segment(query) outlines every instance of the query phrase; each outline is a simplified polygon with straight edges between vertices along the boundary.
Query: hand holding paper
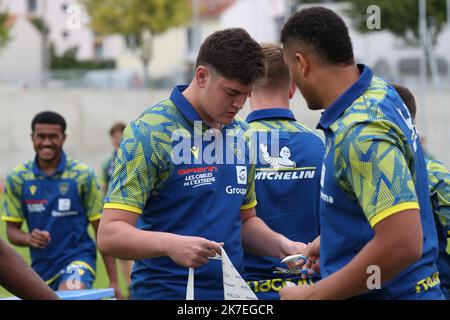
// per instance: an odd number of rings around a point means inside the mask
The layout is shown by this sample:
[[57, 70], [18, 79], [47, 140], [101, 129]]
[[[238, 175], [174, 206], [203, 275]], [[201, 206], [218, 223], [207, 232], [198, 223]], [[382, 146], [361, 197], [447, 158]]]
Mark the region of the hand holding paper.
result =
[[221, 245], [222, 244], [199, 237], [185, 236], [173, 235], [165, 246], [167, 249], [167, 255], [176, 263], [185, 267], [192, 268], [197, 268], [209, 262], [209, 258], [214, 257], [216, 254], [221, 252]]
[[[247, 284], [238, 272], [228, 257], [224, 248], [222, 248], [221, 255], [216, 255], [209, 258], [223, 261], [222, 262], [222, 272], [224, 292], [224, 299], [227, 300], [258, 300], [258, 299], [252, 290], [248, 286]], [[190, 268], [189, 272], [186, 296], [186, 300], [194, 300], [194, 269]]]

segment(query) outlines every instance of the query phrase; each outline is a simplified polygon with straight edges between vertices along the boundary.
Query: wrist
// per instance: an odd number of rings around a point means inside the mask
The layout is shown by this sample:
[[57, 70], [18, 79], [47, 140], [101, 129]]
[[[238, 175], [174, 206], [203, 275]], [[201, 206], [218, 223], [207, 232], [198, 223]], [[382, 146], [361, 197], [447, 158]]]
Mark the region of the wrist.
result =
[[26, 233], [25, 241], [25, 245], [31, 248], [35, 248], [34, 247], [32, 243], [32, 238], [30, 233], [28, 233], [27, 235]]
[[280, 233], [279, 238], [279, 254], [278, 258], [281, 259], [283, 259], [291, 254], [288, 250], [287, 248], [291, 245], [290, 244], [291, 241], [282, 235]]
[[161, 233], [160, 239], [159, 239], [157, 248], [157, 252], [158, 256], [171, 256], [171, 253], [174, 248], [176, 248], [176, 240], [178, 236], [174, 234], [166, 233]]
[[305, 293], [306, 293], [305, 297], [306, 299], [304, 300], [320, 300], [320, 298], [317, 293], [318, 293], [317, 289], [317, 285], [315, 284], [313, 285], [307, 285], [307, 289]]
[[108, 274], [109, 282], [111, 284], [118, 284], [119, 282], [119, 281], [118, 277], [117, 272], [112, 272]]

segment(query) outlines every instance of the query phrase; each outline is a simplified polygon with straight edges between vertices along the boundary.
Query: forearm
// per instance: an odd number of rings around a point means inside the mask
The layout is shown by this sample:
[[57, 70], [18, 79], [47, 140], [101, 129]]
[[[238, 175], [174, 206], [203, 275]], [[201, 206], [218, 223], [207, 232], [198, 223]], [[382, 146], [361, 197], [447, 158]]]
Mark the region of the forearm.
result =
[[41, 300], [59, 299], [56, 295], [42, 280], [25, 262], [15, 251], [2, 241], [0, 241], [0, 284], [12, 293], [22, 299], [43, 299]]
[[110, 283], [118, 283], [117, 269], [116, 264], [116, 259], [113, 257], [102, 254], [102, 256], [105, 266], [108, 276]]
[[286, 240], [286, 238], [280, 234], [273, 231], [259, 218], [255, 216], [245, 221], [242, 225], [241, 233], [244, 250], [250, 253], [258, 255], [275, 257], [279, 258], [283, 258], [282, 245], [282, 241]]
[[12, 227], [7, 229], [7, 235], [9, 240], [11, 244], [18, 246], [25, 247], [30, 247], [31, 241], [31, 235], [17, 228]]
[[[116, 265], [116, 261], [114, 257], [109, 256], [102, 253], [101, 255], [108, 275], [108, 279], [110, 280], [110, 283], [118, 283], [117, 270]], [[98, 245], [98, 235], [99, 221], [95, 220], [90, 222], [94, 230], [95, 237]]]
[[[401, 246], [390, 245], [381, 245], [374, 239], [367, 244], [347, 265], [340, 270], [312, 286], [310, 292], [310, 299], [345, 299], [365, 293], [369, 291], [368, 282], [369, 278], [373, 275], [373, 271], [367, 269], [371, 266], [375, 266], [379, 267], [380, 273], [380, 285], [390, 280], [410, 265], [414, 261], [402, 252]], [[374, 284], [370, 280], [369, 284]]]
[[166, 233], [140, 230], [133, 226], [121, 221], [114, 221], [103, 225], [101, 223], [98, 235], [98, 245], [101, 252], [105, 255], [121, 259], [132, 260], [138, 260], [158, 257], [167, 255], [167, 249], [172, 244], [174, 239], [177, 235]]

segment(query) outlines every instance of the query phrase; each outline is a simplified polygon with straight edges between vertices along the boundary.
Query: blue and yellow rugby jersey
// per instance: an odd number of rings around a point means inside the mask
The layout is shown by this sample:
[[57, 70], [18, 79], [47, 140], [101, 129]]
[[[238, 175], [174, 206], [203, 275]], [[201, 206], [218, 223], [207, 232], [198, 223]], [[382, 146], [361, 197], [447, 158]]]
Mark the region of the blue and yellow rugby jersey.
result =
[[450, 255], [446, 252], [447, 244], [447, 240], [450, 236], [450, 173], [441, 162], [426, 158], [426, 162], [429, 180], [429, 187], [431, 200], [438, 237], [439, 243], [439, 257], [437, 261], [438, 271], [439, 269], [442, 290], [448, 300], [450, 297]]
[[94, 173], [88, 166], [76, 160], [70, 158], [63, 154], [54, 175], [48, 176], [39, 169], [36, 160], [21, 165], [16, 168], [8, 175], [5, 186], [5, 194], [2, 209], [2, 220], [12, 222], [26, 222], [29, 230], [37, 229], [49, 231], [52, 240], [45, 249], [38, 249], [30, 248], [32, 267], [44, 280], [50, 283], [58, 277], [60, 271], [73, 261], [80, 260], [88, 264], [91, 270], [95, 275], [96, 248], [94, 243], [87, 233], [89, 221], [99, 220], [102, 207], [102, 193]]
[[[186, 87], [180, 86], [174, 89], [169, 99], [146, 110], [138, 119], [127, 126], [118, 153], [104, 208], [123, 209], [140, 214], [139, 229], [172, 233], [180, 235], [203, 237], [210, 240], [224, 243], [225, 250], [238, 271], [242, 273], [243, 252], [240, 233], [241, 229], [240, 210], [254, 207], [256, 203], [254, 187], [254, 165], [250, 164], [249, 146], [244, 134], [248, 127], [245, 122], [238, 120], [216, 132], [215, 138], [210, 135], [213, 130], [201, 123], [201, 119], [193, 107], [182, 94]], [[175, 263], [168, 256], [136, 261], [132, 274], [132, 299], [185, 299], [188, 274], [188, 269]], [[224, 299], [223, 292], [221, 261], [213, 260], [195, 271], [195, 299]], [[220, 149], [227, 155], [221, 162]], [[187, 145], [184, 150], [179, 149], [183, 140]], [[219, 158], [204, 158], [212, 153]], [[217, 150], [212, 147], [211, 141], [216, 141]]]
[[442, 298], [439, 288], [439, 280], [435, 261], [437, 257], [437, 237], [429, 197], [426, 167], [416, 129], [405, 105], [394, 89], [382, 79], [373, 76], [372, 72], [368, 67], [360, 65], [361, 75], [359, 80], [333, 103], [322, 115], [318, 127], [324, 130], [326, 139], [326, 148], [321, 183], [321, 271], [324, 278], [345, 266], [374, 236], [373, 227], [382, 220], [398, 212], [409, 209], [420, 209], [420, 214], [424, 238], [422, 258], [406, 269], [379, 290], [373, 290], [362, 297], [366, 298], [389, 299]]
[[[292, 240], [307, 243], [313, 241], [319, 234], [319, 214], [320, 176], [325, 148], [322, 139], [316, 132], [297, 122], [291, 110], [287, 109], [265, 109], [251, 112], [246, 120], [249, 124], [251, 130], [257, 134], [259, 149], [255, 180], [255, 189], [258, 196], [257, 215], [273, 230], [284, 235]], [[300, 285], [308, 283], [313, 283], [319, 279], [302, 280], [300, 276], [285, 275], [272, 273], [276, 267], [287, 268], [278, 258], [257, 256], [245, 252], [244, 267], [246, 280], [259, 299], [279, 299], [279, 292], [286, 280]], [[272, 146], [272, 137], [278, 144], [276, 154], [271, 154]]]

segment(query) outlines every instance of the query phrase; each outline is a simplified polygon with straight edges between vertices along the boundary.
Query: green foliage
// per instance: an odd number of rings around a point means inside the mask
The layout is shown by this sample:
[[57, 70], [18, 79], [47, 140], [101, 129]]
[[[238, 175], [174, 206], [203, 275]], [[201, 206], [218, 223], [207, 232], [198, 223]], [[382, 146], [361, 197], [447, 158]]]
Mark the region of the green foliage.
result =
[[50, 30], [49, 29], [49, 28], [43, 19], [39, 17], [33, 17], [29, 19], [30, 21], [33, 25], [43, 36], [47, 36]]
[[[366, 16], [367, 7], [371, 5], [376, 5], [380, 7], [381, 11], [381, 25], [382, 29], [386, 30], [403, 39], [410, 44], [417, 45], [419, 41], [419, 0], [350, 0], [351, 5], [349, 13], [353, 19], [358, 30], [362, 32], [372, 31], [366, 28]], [[433, 45], [436, 43], [439, 34], [445, 26], [446, 22], [446, 0], [427, 0], [427, 24]]]
[[152, 35], [162, 33], [172, 27], [181, 25], [189, 20], [190, 14], [190, 10], [189, 1], [185, 0], [129, 0], [125, 1], [121, 0], [83, 0], [91, 19], [91, 27], [97, 32], [104, 35], [116, 34], [129, 35], [139, 35], [148, 30]]
[[0, 12], [0, 49], [4, 47], [10, 39], [9, 31], [9, 27], [7, 24], [7, 22], [9, 18], [9, 16], [7, 12]]
[[[375, 31], [368, 29], [366, 24], [368, 16], [367, 12], [367, 8], [372, 5], [376, 5], [380, 7], [381, 11], [381, 30], [386, 30], [403, 39], [410, 45], [418, 45], [419, 41], [419, 0], [338, 0], [334, 2], [347, 2], [350, 6], [348, 12], [357, 30], [363, 33]], [[427, 23], [432, 43], [436, 44], [439, 34], [445, 26], [447, 20], [447, 16], [446, 0], [427, 0]], [[319, 0], [298, 0], [298, 3], [319, 3]], [[325, 3], [331, 1], [321, 1]]]
[[73, 47], [66, 50], [62, 56], [57, 56], [55, 51], [53, 43], [50, 47], [50, 68], [53, 70], [74, 70], [72, 69], [81, 70], [106, 69], [115, 69], [115, 62], [111, 60], [92, 61], [92, 60], [79, 61], [76, 57], [78, 49], [78, 47]]
[[169, 29], [186, 23], [191, 15], [190, 1], [186, 0], [129, 0], [125, 1], [121, 0], [82, 0], [91, 18], [91, 28], [99, 34], [104, 35], [119, 34], [125, 37], [130, 37], [135, 38], [140, 59], [141, 59], [145, 80], [145, 84], [149, 84], [149, 80], [147, 68], [152, 57], [153, 53], [153, 37], [164, 32]]

